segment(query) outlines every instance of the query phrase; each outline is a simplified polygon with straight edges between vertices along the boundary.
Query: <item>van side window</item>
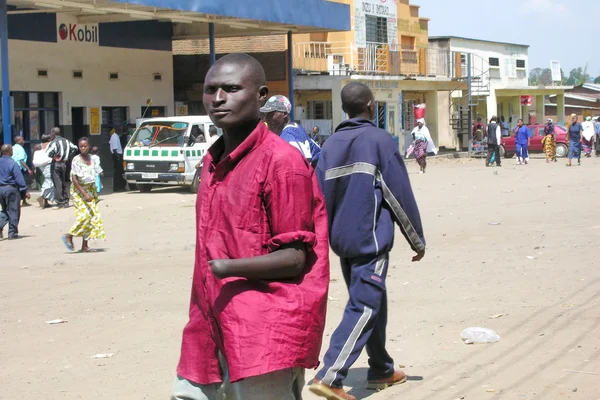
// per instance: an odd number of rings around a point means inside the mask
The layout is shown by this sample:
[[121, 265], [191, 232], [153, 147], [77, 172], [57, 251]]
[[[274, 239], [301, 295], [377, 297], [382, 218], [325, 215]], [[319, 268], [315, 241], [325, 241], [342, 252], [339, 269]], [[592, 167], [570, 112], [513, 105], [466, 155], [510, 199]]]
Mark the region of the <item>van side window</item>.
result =
[[189, 138], [188, 145], [189, 146], [193, 146], [197, 143], [206, 143], [206, 137], [202, 128], [200, 125], [193, 125], [191, 131]]

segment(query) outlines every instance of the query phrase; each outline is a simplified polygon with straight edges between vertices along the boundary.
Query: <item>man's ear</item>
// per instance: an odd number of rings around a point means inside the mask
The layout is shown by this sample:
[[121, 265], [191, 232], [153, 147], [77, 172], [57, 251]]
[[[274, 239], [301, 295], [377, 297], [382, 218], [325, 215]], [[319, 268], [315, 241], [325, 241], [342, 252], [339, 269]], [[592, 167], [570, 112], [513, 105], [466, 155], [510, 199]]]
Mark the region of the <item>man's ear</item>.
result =
[[261, 104], [264, 104], [268, 99], [269, 94], [269, 90], [267, 86], [261, 86], [259, 89], [259, 99], [261, 102]]

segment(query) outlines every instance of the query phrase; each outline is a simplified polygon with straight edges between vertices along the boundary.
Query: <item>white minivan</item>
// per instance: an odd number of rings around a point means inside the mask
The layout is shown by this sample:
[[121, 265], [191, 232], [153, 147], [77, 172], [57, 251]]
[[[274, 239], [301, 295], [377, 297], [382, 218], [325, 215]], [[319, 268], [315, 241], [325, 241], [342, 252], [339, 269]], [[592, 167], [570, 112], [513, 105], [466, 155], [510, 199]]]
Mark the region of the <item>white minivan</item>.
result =
[[208, 116], [178, 116], [146, 119], [142, 120], [130, 139], [124, 151], [124, 162], [125, 178], [132, 189], [136, 187], [142, 192], [150, 192], [154, 186], [188, 186], [192, 192], [197, 192], [200, 173], [198, 166], [208, 149], [209, 128], [213, 125]]

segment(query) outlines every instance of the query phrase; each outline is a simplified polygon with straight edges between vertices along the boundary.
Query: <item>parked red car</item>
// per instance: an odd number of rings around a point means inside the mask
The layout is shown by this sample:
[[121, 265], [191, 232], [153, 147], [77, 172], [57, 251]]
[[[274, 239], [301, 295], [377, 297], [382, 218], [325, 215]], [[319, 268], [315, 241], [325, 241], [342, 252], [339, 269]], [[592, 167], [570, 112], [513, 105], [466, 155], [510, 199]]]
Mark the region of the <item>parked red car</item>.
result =
[[[529, 153], [539, 153], [543, 152], [543, 148], [542, 141], [544, 137], [544, 131], [545, 125], [540, 124], [538, 125], [528, 125], [527, 127], [530, 132], [530, 138]], [[556, 153], [558, 157], [566, 157], [568, 152], [568, 145], [566, 135], [567, 129], [562, 126], [555, 125]], [[507, 158], [510, 158], [514, 156], [516, 149], [514, 131], [512, 131], [510, 137], [503, 137], [501, 143], [501, 147], [500, 151], [501, 155]]]

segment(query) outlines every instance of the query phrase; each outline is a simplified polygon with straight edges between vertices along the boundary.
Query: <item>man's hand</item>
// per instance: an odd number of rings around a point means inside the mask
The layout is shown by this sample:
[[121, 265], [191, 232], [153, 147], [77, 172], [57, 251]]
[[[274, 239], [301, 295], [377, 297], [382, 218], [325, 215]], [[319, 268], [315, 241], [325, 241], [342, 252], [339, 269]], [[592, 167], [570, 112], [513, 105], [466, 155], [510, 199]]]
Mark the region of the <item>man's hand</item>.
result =
[[92, 197], [87, 193], [84, 193], [83, 198], [84, 196], [84, 200], [87, 202], [91, 202], [92, 201]]
[[31, 194], [28, 192], [26, 193], [25, 194], [25, 199], [29, 200], [31, 198]]
[[211, 265], [211, 270], [214, 276], [215, 275], [218, 279], [223, 279], [228, 277], [228, 273], [227, 269], [226, 260], [213, 260], [209, 261], [209, 265]]
[[34, 172], [30, 169], [28, 169], [28, 174], [31, 176], [35, 175], [34, 174]]
[[422, 260], [424, 258], [425, 254], [425, 250], [423, 250], [419, 252], [412, 258], [412, 262], [418, 262]]

